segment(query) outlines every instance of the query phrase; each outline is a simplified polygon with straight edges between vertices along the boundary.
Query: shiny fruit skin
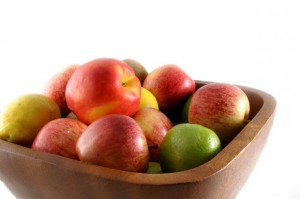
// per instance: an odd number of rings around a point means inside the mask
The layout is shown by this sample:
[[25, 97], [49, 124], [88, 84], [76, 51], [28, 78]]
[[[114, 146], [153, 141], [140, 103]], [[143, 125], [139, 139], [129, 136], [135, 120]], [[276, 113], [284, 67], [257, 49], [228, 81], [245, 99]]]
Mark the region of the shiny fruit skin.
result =
[[146, 107], [153, 108], [159, 110], [158, 104], [156, 99], [154, 95], [149, 91], [146, 89], [142, 87], [141, 88], [141, 95], [139, 107], [139, 110], [144, 108]]
[[82, 133], [87, 127], [86, 125], [78, 120], [73, 119], [69, 118], [60, 118], [51, 121], [44, 125], [37, 135], [31, 147], [32, 149], [58, 155], [69, 158], [78, 160], [76, 149], [76, 143], [78, 139]]
[[44, 88], [44, 94], [51, 99], [56, 103], [57, 103], [60, 109], [62, 117], [65, 117], [70, 111], [67, 105], [65, 95], [66, 87], [69, 80], [74, 72], [78, 67], [80, 65], [70, 65], [50, 78], [47, 82]]
[[32, 143], [39, 131], [44, 125], [50, 121], [61, 117], [60, 110], [57, 104], [52, 100], [46, 96], [41, 94], [25, 94], [12, 100], [1, 114], [0, 123], [0, 139], [6, 140], [10, 142], [30, 147]]
[[188, 118], [190, 123], [200, 124], [209, 128], [213, 130], [217, 133], [221, 140], [224, 146], [229, 143], [240, 130], [244, 127], [245, 123], [249, 116], [250, 108], [250, 104], [247, 95], [237, 86], [231, 84], [225, 83], [211, 83], [203, 86], [197, 90], [194, 94], [190, 103]]
[[168, 173], [173, 172], [177, 172], [186, 170], [194, 168], [203, 164], [207, 162], [211, 159], [218, 154], [221, 149], [221, 144], [219, 139], [216, 133], [209, 129], [203, 126], [196, 124], [192, 124], [187, 123], [183, 124], [179, 124], [170, 129], [163, 141], [161, 145], [160, 156], [159, 155], [160, 164], [162, 171]]
[[194, 93], [196, 84], [194, 80], [184, 72], [181, 68], [176, 65], [172, 64], [168, 64], [157, 68], [150, 73], [148, 75], [144, 81], [143, 87], [147, 89], [155, 96], [158, 103], [159, 109], [166, 114], [173, 120], [172, 117], [178, 114], [178, 112], [180, 116], [181, 109], [183, 105], [190, 95]]
[[148, 73], [146, 69], [141, 63], [134, 59], [130, 58], [122, 60], [126, 63], [134, 70], [135, 74], [139, 79], [141, 83], [142, 85], [143, 83], [145, 78], [147, 77]]
[[81, 161], [115, 169], [134, 172], [144, 172], [147, 170], [149, 158], [149, 152], [147, 142], [142, 130], [135, 120], [128, 116], [115, 114], [111, 114], [100, 118], [90, 124], [80, 137], [76, 145], [76, 151]]
[[160, 146], [163, 139], [173, 125], [169, 118], [163, 113], [161, 111], [151, 108], [144, 108], [140, 110], [133, 116], [134, 120], [140, 125], [147, 140], [147, 143], [149, 147], [150, 158], [148, 159], [151, 161], [158, 162], [159, 156]]
[[122, 114], [132, 116], [138, 110], [140, 99], [141, 85], [139, 80], [135, 75], [133, 70], [125, 62], [110, 58], [99, 58], [101, 59], [96, 59], [82, 65], [74, 72], [67, 85], [66, 92], [66, 100], [69, 108], [77, 117], [81, 121], [87, 124], [89, 124], [101, 117], [110, 114]]

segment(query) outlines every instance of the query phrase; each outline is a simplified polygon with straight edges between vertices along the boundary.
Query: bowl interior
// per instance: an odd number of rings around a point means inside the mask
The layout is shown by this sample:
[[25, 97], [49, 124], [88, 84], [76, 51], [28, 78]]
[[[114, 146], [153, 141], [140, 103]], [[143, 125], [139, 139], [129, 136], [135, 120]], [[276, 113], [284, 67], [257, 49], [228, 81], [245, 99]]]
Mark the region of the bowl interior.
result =
[[[181, 172], [160, 174], [147, 174], [122, 171], [84, 163], [74, 160], [43, 152], [31, 150], [31, 149], [4, 141], [0, 139], [0, 153], [2, 156], [3, 161], [16, 157], [22, 161], [17, 164], [28, 164], [28, 169], [30, 169], [30, 164], [42, 165], [46, 164], [56, 168], [71, 172], [75, 175], [85, 175], [105, 179], [112, 181], [117, 181], [136, 184], [153, 185], [159, 185], [176, 184], [197, 182], [202, 181], [220, 172], [224, 169], [241, 154], [256, 137], [269, 119], [273, 115], [275, 108], [275, 101], [272, 96], [258, 90], [240, 86], [246, 93], [250, 102], [250, 121], [228, 145], [224, 147], [218, 155], [208, 162], [196, 168]], [[198, 88], [208, 83], [209, 82], [196, 81]], [[13, 167], [8, 172], [16, 172]], [[8, 165], [5, 169], [10, 169]], [[0, 177], [2, 177], [0, 171]]]

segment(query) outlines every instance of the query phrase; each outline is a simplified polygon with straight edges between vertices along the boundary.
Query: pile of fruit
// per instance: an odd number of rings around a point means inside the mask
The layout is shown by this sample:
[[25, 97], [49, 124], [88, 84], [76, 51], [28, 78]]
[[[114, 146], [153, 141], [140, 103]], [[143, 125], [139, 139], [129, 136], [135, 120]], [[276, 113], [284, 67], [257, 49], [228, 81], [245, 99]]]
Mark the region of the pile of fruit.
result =
[[11, 101], [2, 113], [0, 120], [0, 139], [38, 150], [70, 158], [91, 164], [132, 172], [154, 173], [175, 172], [190, 169], [205, 163], [217, 155], [222, 147], [228, 144], [244, 126], [249, 116], [250, 105], [246, 94], [237, 86], [226, 83], [209, 83], [198, 88], [195, 81], [178, 66], [170, 64], [159, 67], [148, 73], [144, 66], [132, 59], [120, 60], [109, 58], [99, 58], [80, 65], [70, 65], [49, 79], [42, 94], [26, 94]]

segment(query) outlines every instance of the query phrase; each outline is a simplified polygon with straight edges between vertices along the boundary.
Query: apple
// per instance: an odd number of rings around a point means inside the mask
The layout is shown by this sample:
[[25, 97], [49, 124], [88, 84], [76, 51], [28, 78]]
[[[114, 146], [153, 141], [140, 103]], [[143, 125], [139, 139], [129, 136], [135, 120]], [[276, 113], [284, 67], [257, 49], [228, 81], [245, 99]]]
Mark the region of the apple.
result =
[[81, 161], [102, 166], [126, 171], [137, 172], [144, 172], [147, 170], [149, 159], [149, 152], [146, 139], [141, 128], [135, 120], [128, 116], [117, 114], [111, 114], [102, 117], [96, 120], [88, 126], [88, 127], [79, 138], [76, 146], [76, 150], [80, 160]]
[[87, 124], [91, 123], [97, 119], [108, 114], [121, 114], [131, 116], [135, 114], [139, 107], [141, 88], [141, 84], [139, 80], [135, 75], [133, 69], [124, 62], [116, 59], [106, 58], [100, 58], [91, 61], [80, 66], [74, 73], [67, 84], [66, 91], [66, 98], [67, 104], [70, 109], [77, 117], [81, 121]]
[[246, 94], [238, 86], [226, 83], [209, 83], [199, 88], [194, 94], [191, 100], [190, 105], [188, 112], [188, 118], [190, 123], [200, 124], [207, 127], [211, 129], [217, 133], [221, 141], [223, 146], [229, 143], [236, 135], [241, 129], [244, 125], [249, 116], [250, 106], [248, 98]]
[[60, 118], [51, 121], [46, 124], [38, 133], [32, 144], [31, 149], [37, 150], [59, 155], [61, 156], [78, 160], [76, 149], [76, 143], [79, 137], [82, 133], [87, 127], [85, 124], [77, 120], [68, 118]]
[[55, 102], [56, 102], [60, 109], [62, 117], [66, 116], [70, 111], [67, 105], [65, 96], [65, 92], [67, 84], [70, 78], [76, 69], [77, 69], [78, 65], [70, 65], [50, 78], [46, 83], [44, 89], [44, 94]]
[[176, 65], [172, 64], [168, 64], [155, 69], [150, 73], [148, 75], [144, 81], [143, 87], [147, 89], [155, 96], [158, 103], [159, 109], [170, 117], [178, 114], [178, 112], [175, 114], [174, 113], [175, 110], [179, 110], [179, 115], [183, 105], [190, 95], [194, 93], [195, 89], [195, 81], [184, 72], [181, 68]]
[[135, 74], [139, 79], [141, 83], [141, 85], [148, 74], [147, 70], [145, 68], [142, 64], [135, 60], [130, 58], [122, 60], [126, 63], [134, 70]]
[[158, 162], [159, 160], [159, 148], [162, 141], [169, 129], [173, 127], [173, 125], [169, 118], [163, 113], [157, 109], [151, 108], [145, 107], [147, 108], [140, 109], [133, 117], [134, 120], [139, 124], [142, 129], [145, 136], [146, 137], [149, 148], [150, 156], [150, 161], [154, 161]]

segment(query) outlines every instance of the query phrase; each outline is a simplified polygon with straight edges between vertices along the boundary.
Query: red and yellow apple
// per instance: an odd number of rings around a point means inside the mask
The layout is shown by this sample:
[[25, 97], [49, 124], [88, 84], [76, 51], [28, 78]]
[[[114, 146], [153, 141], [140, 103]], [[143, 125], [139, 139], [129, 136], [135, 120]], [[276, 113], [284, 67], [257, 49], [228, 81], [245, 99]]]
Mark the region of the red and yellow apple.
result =
[[55, 102], [56, 102], [60, 109], [62, 117], [66, 116], [70, 111], [67, 105], [65, 96], [65, 92], [67, 84], [70, 78], [76, 69], [77, 69], [78, 65], [70, 65], [50, 78], [46, 84], [44, 88], [44, 94]]
[[221, 141], [223, 146], [229, 143], [236, 135], [241, 129], [244, 125], [249, 116], [249, 112], [250, 108], [249, 101], [247, 95], [237, 86], [231, 84], [225, 83], [211, 83], [205, 85], [201, 87], [196, 91], [192, 97], [189, 108], [188, 113], [188, 119], [190, 123], [200, 124], [207, 127], [211, 129], [217, 133]]
[[142, 84], [144, 80], [148, 74], [148, 73], [145, 67], [140, 63], [137, 60], [129, 58], [127, 59], [122, 60], [126, 63], [134, 70], [135, 74], [139, 79], [141, 83]]
[[82, 65], [74, 72], [67, 85], [66, 90], [66, 98], [67, 104], [71, 111], [77, 116], [79, 120], [87, 124], [91, 123], [97, 119], [108, 114], [121, 114], [131, 116], [137, 112], [139, 106], [141, 89], [141, 84], [139, 80], [135, 75], [133, 69], [123, 62], [116, 59], [106, 58], [99, 58], [101, 59], [96, 59]]
[[100, 118], [93, 122], [88, 127], [79, 138], [76, 147], [77, 153], [81, 161], [102, 166], [126, 171], [139, 172], [144, 172], [147, 170], [149, 158], [149, 152], [146, 139], [141, 128], [135, 120], [128, 116], [115, 114], [111, 114]]
[[82, 133], [87, 127], [85, 124], [77, 120], [68, 118], [59, 118], [49, 122], [40, 130], [35, 138], [31, 147], [32, 149], [46, 152], [74, 159], [78, 159], [76, 148], [76, 143], [79, 137]]
[[133, 117], [134, 120], [139, 124], [142, 129], [145, 136], [146, 137], [149, 148], [150, 156], [150, 161], [154, 161], [158, 162], [159, 158], [159, 148], [162, 141], [165, 136], [170, 128], [174, 127], [173, 126], [172, 122], [170, 120], [165, 114], [158, 110], [153, 108], [143, 108], [138, 111]]
[[148, 75], [144, 81], [143, 87], [149, 90], [156, 98], [160, 110], [169, 116], [175, 115], [173, 114], [169, 114], [170, 112], [174, 112], [174, 110], [179, 110], [190, 95], [194, 93], [195, 89], [195, 81], [189, 76], [179, 67], [177, 65], [169, 64], [157, 68], [150, 73]]

